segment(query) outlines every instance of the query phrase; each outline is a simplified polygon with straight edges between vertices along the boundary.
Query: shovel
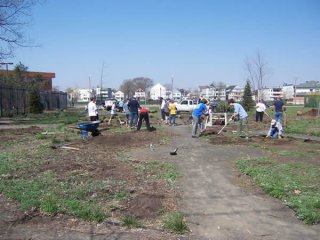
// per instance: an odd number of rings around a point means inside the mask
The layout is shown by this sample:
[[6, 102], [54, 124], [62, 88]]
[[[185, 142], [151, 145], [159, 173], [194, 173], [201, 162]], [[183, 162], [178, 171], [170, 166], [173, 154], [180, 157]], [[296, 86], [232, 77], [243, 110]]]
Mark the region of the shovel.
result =
[[177, 152], [178, 148], [175, 148], [174, 150], [170, 152], [170, 155], [177, 155]]
[[220, 134], [227, 125], [226, 123], [217, 134], [218, 136]]
[[265, 114], [271, 119], [272, 119], [269, 114], [264, 111]]

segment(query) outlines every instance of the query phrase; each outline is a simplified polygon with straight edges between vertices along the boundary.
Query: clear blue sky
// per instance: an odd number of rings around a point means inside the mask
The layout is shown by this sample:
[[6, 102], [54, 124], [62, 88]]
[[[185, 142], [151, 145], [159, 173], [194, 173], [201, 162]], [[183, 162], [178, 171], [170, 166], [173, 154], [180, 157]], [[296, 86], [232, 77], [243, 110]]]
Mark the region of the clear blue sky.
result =
[[258, 49], [268, 64], [269, 70], [265, 85], [269, 87], [282, 85], [284, 83], [298, 83], [310, 80], [320, 80], [320, 0], [314, 0], [114, 0], [94, 0], [90, 1], [78, 0], [48, 0], [33, 9], [31, 24], [26, 29], [27, 36], [42, 47], [18, 49], [13, 60], [16, 64], [20, 61], [32, 71], [55, 72], [56, 74], [53, 84], [63, 90], [69, 87], [89, 88], [89, 76], [91, 76], [91, 86], [100, 85], [102, 65], [104, 61], [103, 80], [103, 87], [119, 88], [123, 80], [138, 77], [148, 77], [161, 84], [171, 83], [171, 76], [174, 75], [174, 86], [187, 89], [216, 82], [244, 86], [247, 73], [244, 69], [244, 60], [248, 57], [253, 57]]

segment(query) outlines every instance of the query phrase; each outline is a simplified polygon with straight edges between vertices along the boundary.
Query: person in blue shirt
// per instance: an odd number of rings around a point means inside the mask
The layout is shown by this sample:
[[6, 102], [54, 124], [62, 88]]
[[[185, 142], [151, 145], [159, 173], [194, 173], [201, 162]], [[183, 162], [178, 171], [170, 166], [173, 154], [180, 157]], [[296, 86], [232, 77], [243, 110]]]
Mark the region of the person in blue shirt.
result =
[[[201, 116], [206, 112], [207, 108], [206, 103], [207, 105], [207, 101], [206, 99], [202, 99], [198, 105], [195, 108], [192, 113], [193, 121], [192, 134], [192, 138], [196, 138], [197, 137], [197, 133], [198, 125], [201, 125], [202, 123], [202, 121]], [[201, 131], [203, 130], [201, 129], [200, 129]]]
[[[241, 104], [237, 103], [235, 103], [234, 99], [230, 99], [229, 101], [228, 99], [228, 104], [234, 108], [234, 112], [229, 121], [234, 120], [238, 122], [238, 132], [239, 136], [243, 136], [244, 134], [247, 138], [248, 136], [248, 132], [247, 125], [248, 121], [247, 119], [248, 115], [247, 113]], [[244, 128], [246, 128], [245, 132], [244, 129]]]

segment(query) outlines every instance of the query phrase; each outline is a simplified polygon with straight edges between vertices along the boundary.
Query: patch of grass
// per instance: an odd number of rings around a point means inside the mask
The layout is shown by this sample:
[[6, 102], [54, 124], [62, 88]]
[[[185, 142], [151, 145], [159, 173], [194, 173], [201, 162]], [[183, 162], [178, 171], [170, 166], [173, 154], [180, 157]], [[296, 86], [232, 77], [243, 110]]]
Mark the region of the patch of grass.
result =
[[133, 216], [129, 215], [122, 217], [121, 222], [123, 227], [124, 226], [131, 228], [137, 228], [142, 227], [142, 225], [138, 220], [138, 219]]
[[94, 205], [94, 203], [86, 202], [81, 201], [77, 199], [67, 199], [64, 201], [64, 205], [66, 209], [66, 213], [70, 213], [75, 216], [79, 217], [85, 220], [90, 221], [102, 222], [107, 216], [103, 211]]
[[[1, 152], [0, 155], [0, 179], [4, 177], [4, 175], [10, 174], [11, 171], [17, 168], [19, 164], [18, 164], [16, 159], [13, 154], [4, 152]], [[1, 190], [1, 185], [0, 187], [0, 192]]]
[[178, 212], [173, 212], [175, 213], [171, 213], [164, 219], [163, 223], [163, 227], [167, 230], [177, 233], [182, 234], [180, 233], [184, 233], [189, 230], [185, 222], [182, 214]]
[[41, 200], [54, 186], [54, 177], [49, 173], [45, 173], [47, 174], [40, 175], [34, 178], [28, 179], [22, 179], [8, 180], [4, 181], [6, 185], [2, 190], [8, 197], [19, 201], [20, 205], [23, 210], [34, 208], [39, 208], [41, 204]]
[[177, 175], [177, 170], [175, 165], [171, 163], [168, 163], [156, 161], [148, 161], [141, 165], [139, 170], [144, 174], [143, 172], [147, 172], [148, 172], [150, 177], [154, 177], [158, 179], [163, 179], [171, 185], [174, 185], [176, 181]]
[[58, 202], [55, 195], [50, 194], [46, 196], [45, 196], [40, 204], [40, 208], [43, 212], [48, 213], [53, 215], [57, 213], [59, 209]]
[[84, 112], [82, 113], [70, 111], [56, 111], [54, 112], [46, 112], [42, 114], [30, 114], [27, 116], [28, 120], [24, 121], [17, 122], [20, 124], [28, 124], [26, 125], [33, 124], [63, 124], [65, 125], [75, 123], [80, 119], [86, 120], [86, 113]]
[[43, 134], [38, 134], [34, 137], [38, 140], [43, 140], [48, 139], [48, 136]]
[[51, 141], [53, 145], [54, 144], [58, 144], [62, 143], [62, 140], [58, 139], [55, 137], [51, 139], [53, 140]]
[[300, 151], [295, 151], [289, 150], [291, 151], [286, 150], [282, 150], [277, 153], [278, 154], [281, 156], [286, 156], [297, 157], [301, 157], [305, 156], [305, 153]]
[[[43, 159], [38, 158], [41, 154], [41, 146], [37, 146], [34, 150], [34, 155], [30, 156], [24, 152], [18, 152], [14, 154], [4, 153], [0, 153], [0, 191], [8, 197], [19, 201], [21, 210], [26, 210], [34, 208], [39, 209], [44, 213], [51, 214], [62, 213], [79, 217], [85, 220], [101, 222], [108, 217], [99, 202], [100, 198], [93, 198], [92, 193], [105, 191], [104, 187], [107, 181], [92, 181], [83, 177], [79, 180], [74, 179], [68, 182], [68, 177], [65, 182], [58, 179], [54, 173], [48, 171], [44, 172], [37, 172], [35, 169], [47, 161], [46, 154]], [[20, 175], [26, 170], [32, 168], [35, 170], [30, 174]], [[124, 197], [124, 193], [119, 193], [118, 198]]]
[[160, 144], [168, 144], [170, 139], [167, 135], [162, 135], [160, 140]]
[[285, 129], [285, 133], [305, 134], [309, 134], [313, 136], [320, 136], [320, 119], [318, 118], [313, 118], [315, 119], [302, 120], [295, 120], [297, 121], [292, 120]]
[[280, 199], [286, 203], [290, 207], [296, 211], [298, 218], [309, 224], [315, 224], [320, 222], [320, 187], [319, 183], [320, 175], [320, 167], [318, 167], [304, 163], [279, 163], [268, 158], [262, 157], [264, 158], [245, 159], [237, 161], [238, 168], [244, 173], [250, 176], [268, 193], [272, 196]]
[[123, 200], [127, 198], [128, 196], [126, 192], [124, 191], [120, 191], [115, 194], [115, 198], [118, 200]]

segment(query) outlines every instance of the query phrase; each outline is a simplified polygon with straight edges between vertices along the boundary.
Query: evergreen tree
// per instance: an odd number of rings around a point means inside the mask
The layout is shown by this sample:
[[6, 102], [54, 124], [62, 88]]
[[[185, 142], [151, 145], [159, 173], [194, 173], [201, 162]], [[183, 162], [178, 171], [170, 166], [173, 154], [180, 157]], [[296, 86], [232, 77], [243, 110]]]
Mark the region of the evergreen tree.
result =
[[31, 90], [29, 100], [29, 112], [32, 113], [37, 113], [35, 114], [43, 113], [44, 108], [42, 102], [41, 104], [40, 92], [38, 87], [34, 86], [33, 87]]
[[244, 107], [246, 111], [250, 111], [250, 109], [254, 106], [254, 102], [252, 98], [252, 94], [250, 82], [248, 80], [245, 86], [243, 100], [243, 107]]

